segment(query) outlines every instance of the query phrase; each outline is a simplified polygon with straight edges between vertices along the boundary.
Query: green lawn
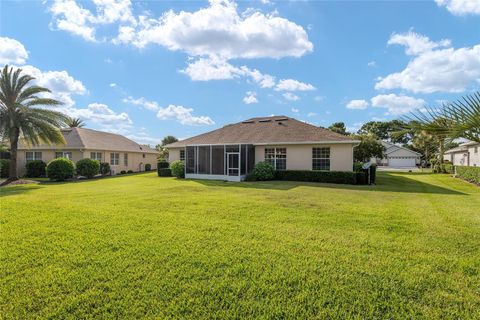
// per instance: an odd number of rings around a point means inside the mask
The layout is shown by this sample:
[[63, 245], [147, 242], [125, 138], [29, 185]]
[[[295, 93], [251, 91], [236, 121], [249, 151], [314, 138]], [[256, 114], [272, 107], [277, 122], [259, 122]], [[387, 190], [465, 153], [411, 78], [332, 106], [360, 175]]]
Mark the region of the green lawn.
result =
[[0, 239], [0, 318], [10, 319], [57, 318], [83, 319], [170, 318], [252, 318], [275, 319], [339, 318], [390, 319], [420, 318], [471, 319], [480, 317], [480, 188], [445, 175], [414, 173], [380, 173], [377, 186], [350, 186], [286, 182], [240, 183], [177, 180], [172, 178], [159, 178], [152, 173], [84, 182], [26, 185], [1, 188]]

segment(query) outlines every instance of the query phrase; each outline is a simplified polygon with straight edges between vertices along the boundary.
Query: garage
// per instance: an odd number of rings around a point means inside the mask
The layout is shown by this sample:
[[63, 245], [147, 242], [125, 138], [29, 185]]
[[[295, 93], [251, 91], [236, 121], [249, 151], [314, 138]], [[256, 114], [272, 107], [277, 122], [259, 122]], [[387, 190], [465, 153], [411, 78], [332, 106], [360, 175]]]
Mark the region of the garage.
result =
[[416, 165], [416, 158], [414, 157], [389, 157], [388, 160], [388, 166], [393, 167], [415, 167]]

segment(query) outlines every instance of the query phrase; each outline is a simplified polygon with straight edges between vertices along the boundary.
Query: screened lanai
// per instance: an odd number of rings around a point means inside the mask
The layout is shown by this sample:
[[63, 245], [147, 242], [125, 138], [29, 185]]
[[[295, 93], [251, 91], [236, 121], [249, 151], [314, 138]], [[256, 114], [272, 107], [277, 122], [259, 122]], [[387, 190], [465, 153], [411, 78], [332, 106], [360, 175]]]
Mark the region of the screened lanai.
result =
[[187, 146], [185, 149], [185, 168], [186, 178], [215, 179], [220, 179], [234, 181], [240, 181], [244, 179], [248, 173], [250, 173], [255, 164], [255, 147], [251, 144], [228, 144], [224, 145], [209, 145]]

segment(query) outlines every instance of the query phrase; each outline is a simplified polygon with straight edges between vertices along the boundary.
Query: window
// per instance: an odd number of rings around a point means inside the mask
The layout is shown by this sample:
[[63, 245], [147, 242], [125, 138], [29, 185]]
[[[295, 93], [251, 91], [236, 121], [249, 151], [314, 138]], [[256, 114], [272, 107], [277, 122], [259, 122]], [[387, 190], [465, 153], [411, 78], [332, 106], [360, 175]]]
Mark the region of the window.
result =
[[124, 166], [128, 166], [128, 153], [124, 153]]
[[180, 160], [184, 161], [185, 159], [185, 150], [180, 150]]
[[55, 152], [55, 158], [66, 158], [72, 160], [72, 152], [65, 152], [61, 151], [59, 152]]
[[330, 147], [323, 147], [319, 148], [313, 148], [312, 151], [312, 170], [324, 170], [329, 171], [330, 169]]
[[111, 153], [110, 156], [110, 165], [119, 165], [119, 153]]
[[478, 147], [474, 147], [474, 153], [477, 154], [478, 152]]
[[287, 154], [286, 148], [266, 148], [265, 151], [265, 161], [271, 164], [275, 169], [276, 170], [286, 170], [286, 166]]
[[27, 162], [37, 160], [42, 160], [42, 152], [26, 152], [26, 160]]
[[100, 163], [102, 160], [102, 153], [100, 152], [91, 152], [90, 157], [90, 158], [94, 160], [98, 160]]

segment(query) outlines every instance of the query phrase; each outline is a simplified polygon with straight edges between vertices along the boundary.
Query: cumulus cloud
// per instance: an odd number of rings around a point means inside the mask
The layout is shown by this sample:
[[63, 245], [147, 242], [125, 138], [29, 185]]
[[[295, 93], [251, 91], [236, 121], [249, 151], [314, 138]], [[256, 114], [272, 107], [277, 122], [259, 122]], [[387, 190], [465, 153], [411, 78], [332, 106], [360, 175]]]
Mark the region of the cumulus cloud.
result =
[[309, 91], [317, 89], [312, 85], [308, 83], [301, 82], [293, 79], [283, 79], [279, 81], [275, 87], [276, 92], [277, 91]]
[[366, 109], [369, 105], [369, 104], [366, 100], [360, 99], [362, 100], [351, 100], [351, 101], [347, 103], [346, 108], [351, 109], [362, 110]]
[[446, 7], [448, 11], [455, 15], [461, 16], [470, 14], [475, 15], [480, 15], [480, 1], [476, 0], [435, 0], [438, 6]]
[[426, 103], [423, 99], [419, 99], [408, 96], [392, 94], [386, 95], [378, 95], [370, 99], [372, 106], [387, 109], [387, 115], [402, 115], [423, 107]]
[[294, 113], [299, 113], [300, 110], [296, 108], [291, 108], [291, 111]]
[[443, 39], [437, 42], [432, 41], [427, 37], [423, 35], [417, 33], [410, 31], [406, 33], [393, 33], [388, 42], [389, 46], [395, 44], [404, 46], [406, 48], [405, 51], [407, 55], [418, 55], [424, 52], [430, 51], [433, 49], [441, 47], [448, 47], [451, 45], [451, 41], [448, 39]]
[[136, 99], [130, 96], [121, 100], [125, 103], [134, 105], [139, 106], [152, 111], [157, 111], [161, 108], [160, 107], [157, 102], [151, 101], [146, 100], [144, 97], [136, 98]]
[[375, 86], [376, 89], [393, 89], [398, 88], [407, 90], [417, 93], [450, 92], [462, 92], [466, 90], [470, 84], [480, 81], [480, 44], [470, 47], [465, 47], [457, 49], [451, 47], [442, 48], [451, 44], [449, 40], [443, 40], [439, 42], [433, 42], [424, 36], [414, 35], [407, 42], [406, 38], [396, 39], [393, 43], [397, 43], [406, 46], [406, 53], [413, 56], [404, 70], [391, 74], [379, 79]]
[[120, 113], [117, 113], [111, 109], [108, 105], [99, 103], [91, 103], [85, 108], [68, 108], [64, 111], [70, 115], [75, 117], [79, 117], [86, 120], [89, 120], [101, 125], [117, 125], [124, 124], [131, 125], [132, 122], [128, 114], [124, 112]]
[[298, 96], [290, 92], [286, 92], [282, 94], [285, 99], [291, 101], [296, 101], [300, 99]]
[[172, 105], [167, 106], [169, 107], [164, 108], [160, 108], [157, 113], [157, 118], [164, 120], [168, 120], [173, 119], [184, 125], [213, 125], [214, 121], [210, 117], [204, 116], [192, 116], [193, 108], [186, 108], [182, 106]]
[[309, 41], [306, 31], [300, 26], [284, 18], [279, 17], [274, 14], [265, 14], [252, 10], [241, 13], [238, 12], [235, 2], [227, 0], [211, 0], [208, 7], [192, 12], [181, 11], [177, 13], [172, 10], [166, 11], [159, 19], [143, 17], [138, 17], [138, 26], [125, 26], [120, 28], [115, 43], [128, 43], [140, 48], [144, 47], [149, 44], [157, 44], [165, 47], [173, 51], [182, 51], [192, 56], [218, 56], [226, 59], [241, 58], [278, 58], [290, 56], [299, 57], [313, 50], [313, 44]]
[[5, 37], [0, 37], [0, 65], [13, 64], [17, 65], [21, 65], [25, 64], [25, 63], [28, 58], [28, 53], [23, 44], [16, 40], [11, 38]]
[[258, 99], [256, 97], [256, 93], [251, 91], [247, 91], [249, 92], [246, 92], [246, 96], [243, 98], [243, 102], [246, 104], [253, 104], [258, 103]]

